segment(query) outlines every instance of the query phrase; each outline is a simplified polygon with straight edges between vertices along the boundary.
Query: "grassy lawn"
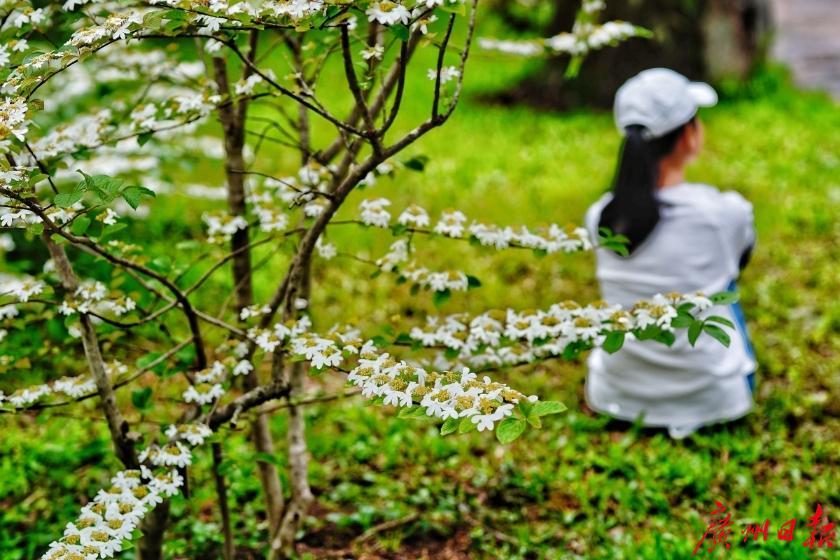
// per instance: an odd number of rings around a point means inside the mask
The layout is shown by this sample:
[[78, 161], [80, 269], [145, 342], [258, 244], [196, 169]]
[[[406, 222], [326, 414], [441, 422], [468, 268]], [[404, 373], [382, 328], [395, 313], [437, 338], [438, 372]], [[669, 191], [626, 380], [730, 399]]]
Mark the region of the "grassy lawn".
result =
[[[820, 501], [833, 522], [840, 522], [840, 336], [838, 213], [840, 209], [840, 107], [820, 95], [798, 93], [768, 78], [772, 84], [745, 89], [705, 114], [708, 150], [690, 171], [690, 179], [740, 191], [755, 204], [759, 243], [741, 283], [743, 303], [758, 355], [757, 406], [753, 414], [732, 426], [705, 430], [681, 443], [660, 434], [619, 429], [583, 407], [584, 363], [554, 361], [501, 373], [500, 378], [525, 391], [564, 402], [570, 409], [508, 447], [481, 433], [441, 438], [432, 422], [396, 418], [391, 410], [366, 406], [358, 397], [308, 408], [312, 486], [317, 497], [299, 550], [307, 557], [439, 558], [689, 558], [716, 499], [728, 504], [734, 521], [729, 558], [828, 558], [829, 553], [805, 550], [806, 521]], [[393, 200], [396, 213], [411, 202], [424, 206], [433, 215], [446, 208], [459, 208], [471, 218], [502, 224], [579, 223], [586, 208], [608, 187], [619, 140], [608, 113], [554, 114], [480, 104], [475, 96], [509, 82], [529, 65], [478, 54], [470, 65], [465, 99], [448, 124], [408, 150], [430, 157], [425, 173], [403, 171], [352, 197], [348, 216], [362, 198], [384, 196]], [[542, 307], [564, 299], [597, 300], [591, 255], [537, 257], [526, 251], [497, 252], [457, 242], [422, 241], [420, 253], [435, 268], [457, 268], [481, 278], [483, 287], [454, 297], [437, 312], [427, 295], [414, 296], [385, 276], [369, 279], [370, 269], [351, 260], [316, 263], [313, 309], [317, 328], [353, 319], [370, 335], [381, 323], [410, 323], [423, 313]], [[89, 402], [76, 408], [30, 416], [0, 417], [0, 558], [12, 560], [30, 558], [58, 535], [84, 498], [92, 496], [116, 466], [104, 426], [85, 419], [94, 408]], [[176, 497], [167, 551], [172, 558], [217, 558], [219, 534], [208, 451], [200, 451], [190, 488], [198, 498], [190, 506]], [[247, 444], [244, 423], [225, 437], [226, 471], [232, 486], [236, 529], [243, 557], [260, 552], [265, 525], [255, 468], [257, 459], [285, 464], [285, 457], [255, 457]], [[158, 198], [152, 216], [141, 226], [151, 251], [168, 247], [172, 231], [185, 236], [183, 222], [197, 223], [201, 210], [217, 203], [187, 204], [185, 197]], [[376, 258], [389, 241], [357, 228], [336, 228], [328, 234], [341, 251]], [[425, 117], [430, 84], [420, 72], [411, 79], [402, 127]], [[770, 519], [769, 540], [740, 546], [742, 528]], [[278, 272], [263, 275], [256, 292], [265, 298], [273, 289], [283, 256], [267, 263]], [[226, 288], [221, 281], [202, 290], [195, 301], [212, 307]], [[341, 391], [342, 379], [330, 374], [311, 381], [311, 390]], [[776, 540], [778, 526], [793, 517], [799, 519], [793, 543]], [[144, 415], [150, 426], [171, 417], [163, 409]], [[277, 438], [283, 440], [284, 416], [273, 418]], [[294, 171], [281, 153], [277, 158], [279, 173]], [[136, 418], [127, 393], [121, 395], [129, 415]]]

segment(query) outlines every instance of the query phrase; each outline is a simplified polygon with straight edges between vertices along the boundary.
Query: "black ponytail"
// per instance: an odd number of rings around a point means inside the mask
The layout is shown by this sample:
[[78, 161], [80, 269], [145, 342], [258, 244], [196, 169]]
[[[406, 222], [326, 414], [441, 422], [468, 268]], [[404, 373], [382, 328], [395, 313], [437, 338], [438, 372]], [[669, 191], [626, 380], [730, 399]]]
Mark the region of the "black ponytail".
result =
[[598, 227], [608, 228], [614, 235], [623, 235], [629, 239], [627, 249], [631, 254], [652, 232], [660, 218], [658, 201], [656, 197], [659, 175], [659, 162], [673, 151], [686, 125], [684, 125], [659, 138], [645, 139], [646, 129], [639, 125], [632, 125], [627, 127], [613, 186], [613, 198], [602, 211]]

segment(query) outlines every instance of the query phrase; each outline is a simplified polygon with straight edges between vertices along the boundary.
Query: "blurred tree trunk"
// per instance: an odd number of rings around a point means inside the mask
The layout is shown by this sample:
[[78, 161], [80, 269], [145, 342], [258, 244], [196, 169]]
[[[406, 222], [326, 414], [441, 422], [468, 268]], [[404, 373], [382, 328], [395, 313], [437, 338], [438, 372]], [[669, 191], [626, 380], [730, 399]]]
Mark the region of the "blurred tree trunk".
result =
[[[508, 103], [523, 103], [543, 108], [560, 109], [582, 106], [610, 107], [616, 89], [628, 78], [645, 69], [658, 66], [671, 68], [691, 78], [715, 82], [730, 78], [743, 79], [764, 56], [764, 39], [770, 26], [768, 0], [615, 0], [609, 2], [602, 20], [624, 20], [651, 29], [656, 36], [652, 39], [633, 38], [614, 48], [608, 48], [589, 54], [577, 78], [567, 79], [564, 75], [568, 59], [562, 56], [547, 61], [542, 68], [499, 96], [500, 101]], [[580, 3], [576, 0], [553, 0], [556, 6], [553, 19], [543, 32], [546, 37], [571, 29]]]

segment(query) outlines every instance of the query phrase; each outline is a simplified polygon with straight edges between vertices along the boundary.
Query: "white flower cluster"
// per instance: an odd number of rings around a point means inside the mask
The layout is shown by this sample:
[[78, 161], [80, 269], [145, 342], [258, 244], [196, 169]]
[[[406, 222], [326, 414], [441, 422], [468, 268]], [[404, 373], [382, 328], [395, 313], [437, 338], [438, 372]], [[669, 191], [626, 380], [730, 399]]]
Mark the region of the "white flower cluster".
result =
[[[590, 250], [593, 246], [586, 228], [572, 226], [562, 227], [552, 224], [535, 232], [525, 226], [513, 227], [503, 227], [474, 221], [467, 227], [468, 217], [460, 210], [448, 210], [443, 212], [431, 232], [452, 238], [461, 239], [468, 235], [484, 246], [502, 249], [511, 247], [538, 250], [548, 253], [562, 252], [569, 253]], [[365, 224], [385, 228], [390, 227], [391, 215], [385, 208], [391, 204], [389, 200], [382, 198], [365, 200], [360, 204], [361, 212], [360, 220]], [[405, 209], [397, 218], [397, 224], [411, 228], [417, 233], [430, 233], [422, 228], [430, 226], [430, 219], [427, 211], [418, 205], [412, 205]]]
[[234, 233], [247, 227], [248, 223], [244, 217], [240, 216], [232, 216], [226, 213], [204, 213], [201, 220], [207, 225], [208, 242], [213, 243], [221, 243], [228, 242]]
[[23, 141], [28, 129], [27, 113], [28, 109], [26, 101], [21, 97], [0, 100], [0, 150], [4, 150], [5, 140], [11, 136], [16, 137], [19, 141]]
[[402, 263], [406, 262], [409, 258], [410, 247], [407, 239], [396, 239], [391, 245], [388, 253], [376, 261], [376, 265], [382, 270], [386, 272], [392, 272]]
[[514, 406], [522, 400], [537, 401], [537, 396], [528, 397], [504, 384], [492, 381], [489, 377], [480, 378], [466, 367], [459, 373], [446, 371], [442, 372], [428, 372], [422, 368], [392, 358], [386, 353], [378, 355], [368, 350], [362, 352], [358, 365], [348, 374], [348, 381], [361, 389], [365, 398], [382, 398], [384, 404], [400, 407], [419, 406], [425, 410], [426, 415], [446, 420], [452, 418], [469, 418], [479, 431], [493, 430], [495, 423], [512, 414]]
[[325, 260], [329, 260], [335, 257], [338, 253], [337, 249], [334, 244], [324, 241], [323, 237], [319, 237], [316, 243], [316, 249], [319, 256]]
[[423, 228], [430, 226], [430, 219], [426, 210], [417, 205], [411, 205], [404, 210], [399, 216], [397, 221], [401, 225], [410, 227]]
[[370, 3], [365, 13], [370, 21], [374, 21], [387, 26], [397, 24], [408, 25], [411, 15], [410, 11], [406, 7], [399, 3], [388, 0], [375, 1]]
[[389, 227], [391, 214], [385, 209], [392, 204], [388, 199], [382, 198], [363, 200], [360, 204], [361, 214], [360, 218], [363, 223], [367, 225], [384, 228]]
[[611, 21], [600, 25], [588, 23], [577, 23], [571, 33], [561, 33], [544, 40], [544, 45], [557, 54], [583, 55], [590, 51], [599, 49], [619, 42], [638, 35], [640, 31], [637, 27], [629, 23], [621, 21]]
[[713, 304], [702, 294], [685, 295], [670, 294], [656, 296], [649, 301], [641, 301], [628, 311], [619, 306], [598, 302], [585, 306], [569, 301], [555, 304], [544, 310], [518, 312], [512, 309], [491, 311], [472, 317], [466, 314], [457, 314], [441, 318], [429, 317], [425, 328], [415, 327], [409, 333], [410, 337], [425, 346], [444, 348], [457, 351], [459, 359], [465, 360], [477, 367], [513, 365], [561, 355], [570, 343], [581, 342], [596, 346], [602, 345], [607, 334], [612, 331], [620, 331], [632, 338], [632, 332], [653, 325], [664, 331], [674, 331], [671, 322], [677, 315], [677, 308], [686, 303], [692, 304], [697, 311], [703, 312]]
[[204, 424], [188, 424], [174, 425], [168, 427], [165, 433], [168, 438], [172, 441], [185, 440], [191, 445], [195, 447], [203, 444], [206, 438], [212, 435], [212, 430]]
[[290, 324], [277, 323], [270, 329], [262, 329], [255, 327], [248, 331], [248, 338], [264, 351], [268, 353], [272, 352], [285, 341], [292, 337], [298, 336], [308, 331], [311, 326], [311, 322], [307, 316], [304, 316]]
[[[442, 67], [440, 73], [440, 83], [445, 84], [452, 80], [460, 77], [460, 70], [454, 66]], [[437, 69], [431, 67], [427, 72], [427, 78], [430, 80], [436, 80], [438, 77]]]
[[266, 305], [254, 305], [244, 308], [240, 312], [240, 320], [247, 320], [247, 319], [260, 316], [270, 312], [271, 308]]
[[[72, 377], [64, 377], [51, 383], [20, 389], [7, 396], [0, 395], [0, 406], [7, 403], [17, 410], [29, 407], [36, 403], [46, 396], [56, 394], [61, 394], [71, 398], [76, 399], [94, 394], [96, 390], [96, 385], [89, 373]], [[128, 370], [127, 366], [117, 361], [106, 364], [106, 372], [110, 379], [115, 379], [119, 376], [125, 374]]]
[[122, 551], [125, 541], [129, 541], [147, 513], [165, 500], [177, 494], [184, 483], [184, 478], [177, 470], [192, 464], [192, 451], [181, 441], [186, 441], [192, 446], [200, 445], [213, 433], [206, 425], [201, 424], [173, 425], [165, 431], [170, 441], [162, 446], [153, 445], [141, 452], [138, 458], [142, 463], [139, 470], [122, 470], [111, 479], [111, 486], [98, 492], [91, 502], [85, 505], [77, 519], [67, 524], [62, 538], [50, 544], [49, 549], [40, 559], [45, 560], [95, 560], [113, 557]]
[[109, 298], [109, 293], [103, 283], [97, 281], [86, 283], [78, 287], [74, 293], [72, 299], [65, 300], [59, 307], [59, 312], [67, 317], [76, 313], [94, 313], [101, 314], [109, 312], [119, 317], [128, 313], [136, 308], [136, 304], [132, 298], [124, 295], [113, 295]]
[[42, 293], [46, 287], [45, 282], [31, 278], [27, 278], [21, 279], [10, 276], [0, 275], [0, 296], [11, 296], [17, 301], [25, 303], [29, 301], [31, 297]]
[[469, 279], [465, 273], [458, 271], [450, 271], [436, 272], [421, 266], [411, 265], [401, 270], [401, 275], [407, 279], [423, 288], [429, 289], [436, 292], [457, 291], [466, 291], [469, 287]]
[[112, 110], [104, 109], [94, 114], [77, 116], [74, 120], [52, 129], [49, 133], [32, 142], [33, 151], [41, 158], [49, 158], [74, 152], [82, 148], [90, 148], [102, 144], [107, 135], [115, 129], [111, 124], [113, 117]]
[[604, 47], [617, 44], [625, 39], [646, 34], [645, 30], [624, 21], [609, 21], [602, 24], [597, 23], [598, 16], [606, 7], [604, 0], [583, 0], [580, 11], [571, 32], [564, 32], [545, 39], [523, 40], [500, 40], [489, 38], [479, 38], [479, 44], [482, 48], [515, 55], [529, 57], [551, 54], [565, 54], [573, 56], [581, 56]]

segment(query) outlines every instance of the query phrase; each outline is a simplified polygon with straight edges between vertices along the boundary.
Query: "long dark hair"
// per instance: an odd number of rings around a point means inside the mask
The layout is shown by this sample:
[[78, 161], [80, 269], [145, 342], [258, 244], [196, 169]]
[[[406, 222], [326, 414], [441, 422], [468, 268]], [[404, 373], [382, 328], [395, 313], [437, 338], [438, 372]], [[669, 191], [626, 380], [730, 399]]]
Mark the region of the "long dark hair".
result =
[[629, 239], [627, 249], [632, 254], [644, 241], [654, 229], [660, 218], [659, 203], [656, 197], [659, 175], [659, 162], [673, 151], [686, 126], [693, 120], [661, 137], [650, 139], [645, 138], [645, 128], [640, 125], [631, 125], [627, 127], [612, 188], [613, 198], [603, 209], [600, 217], [599, 228], [607, 228], [615, 235], [623, 235]]

